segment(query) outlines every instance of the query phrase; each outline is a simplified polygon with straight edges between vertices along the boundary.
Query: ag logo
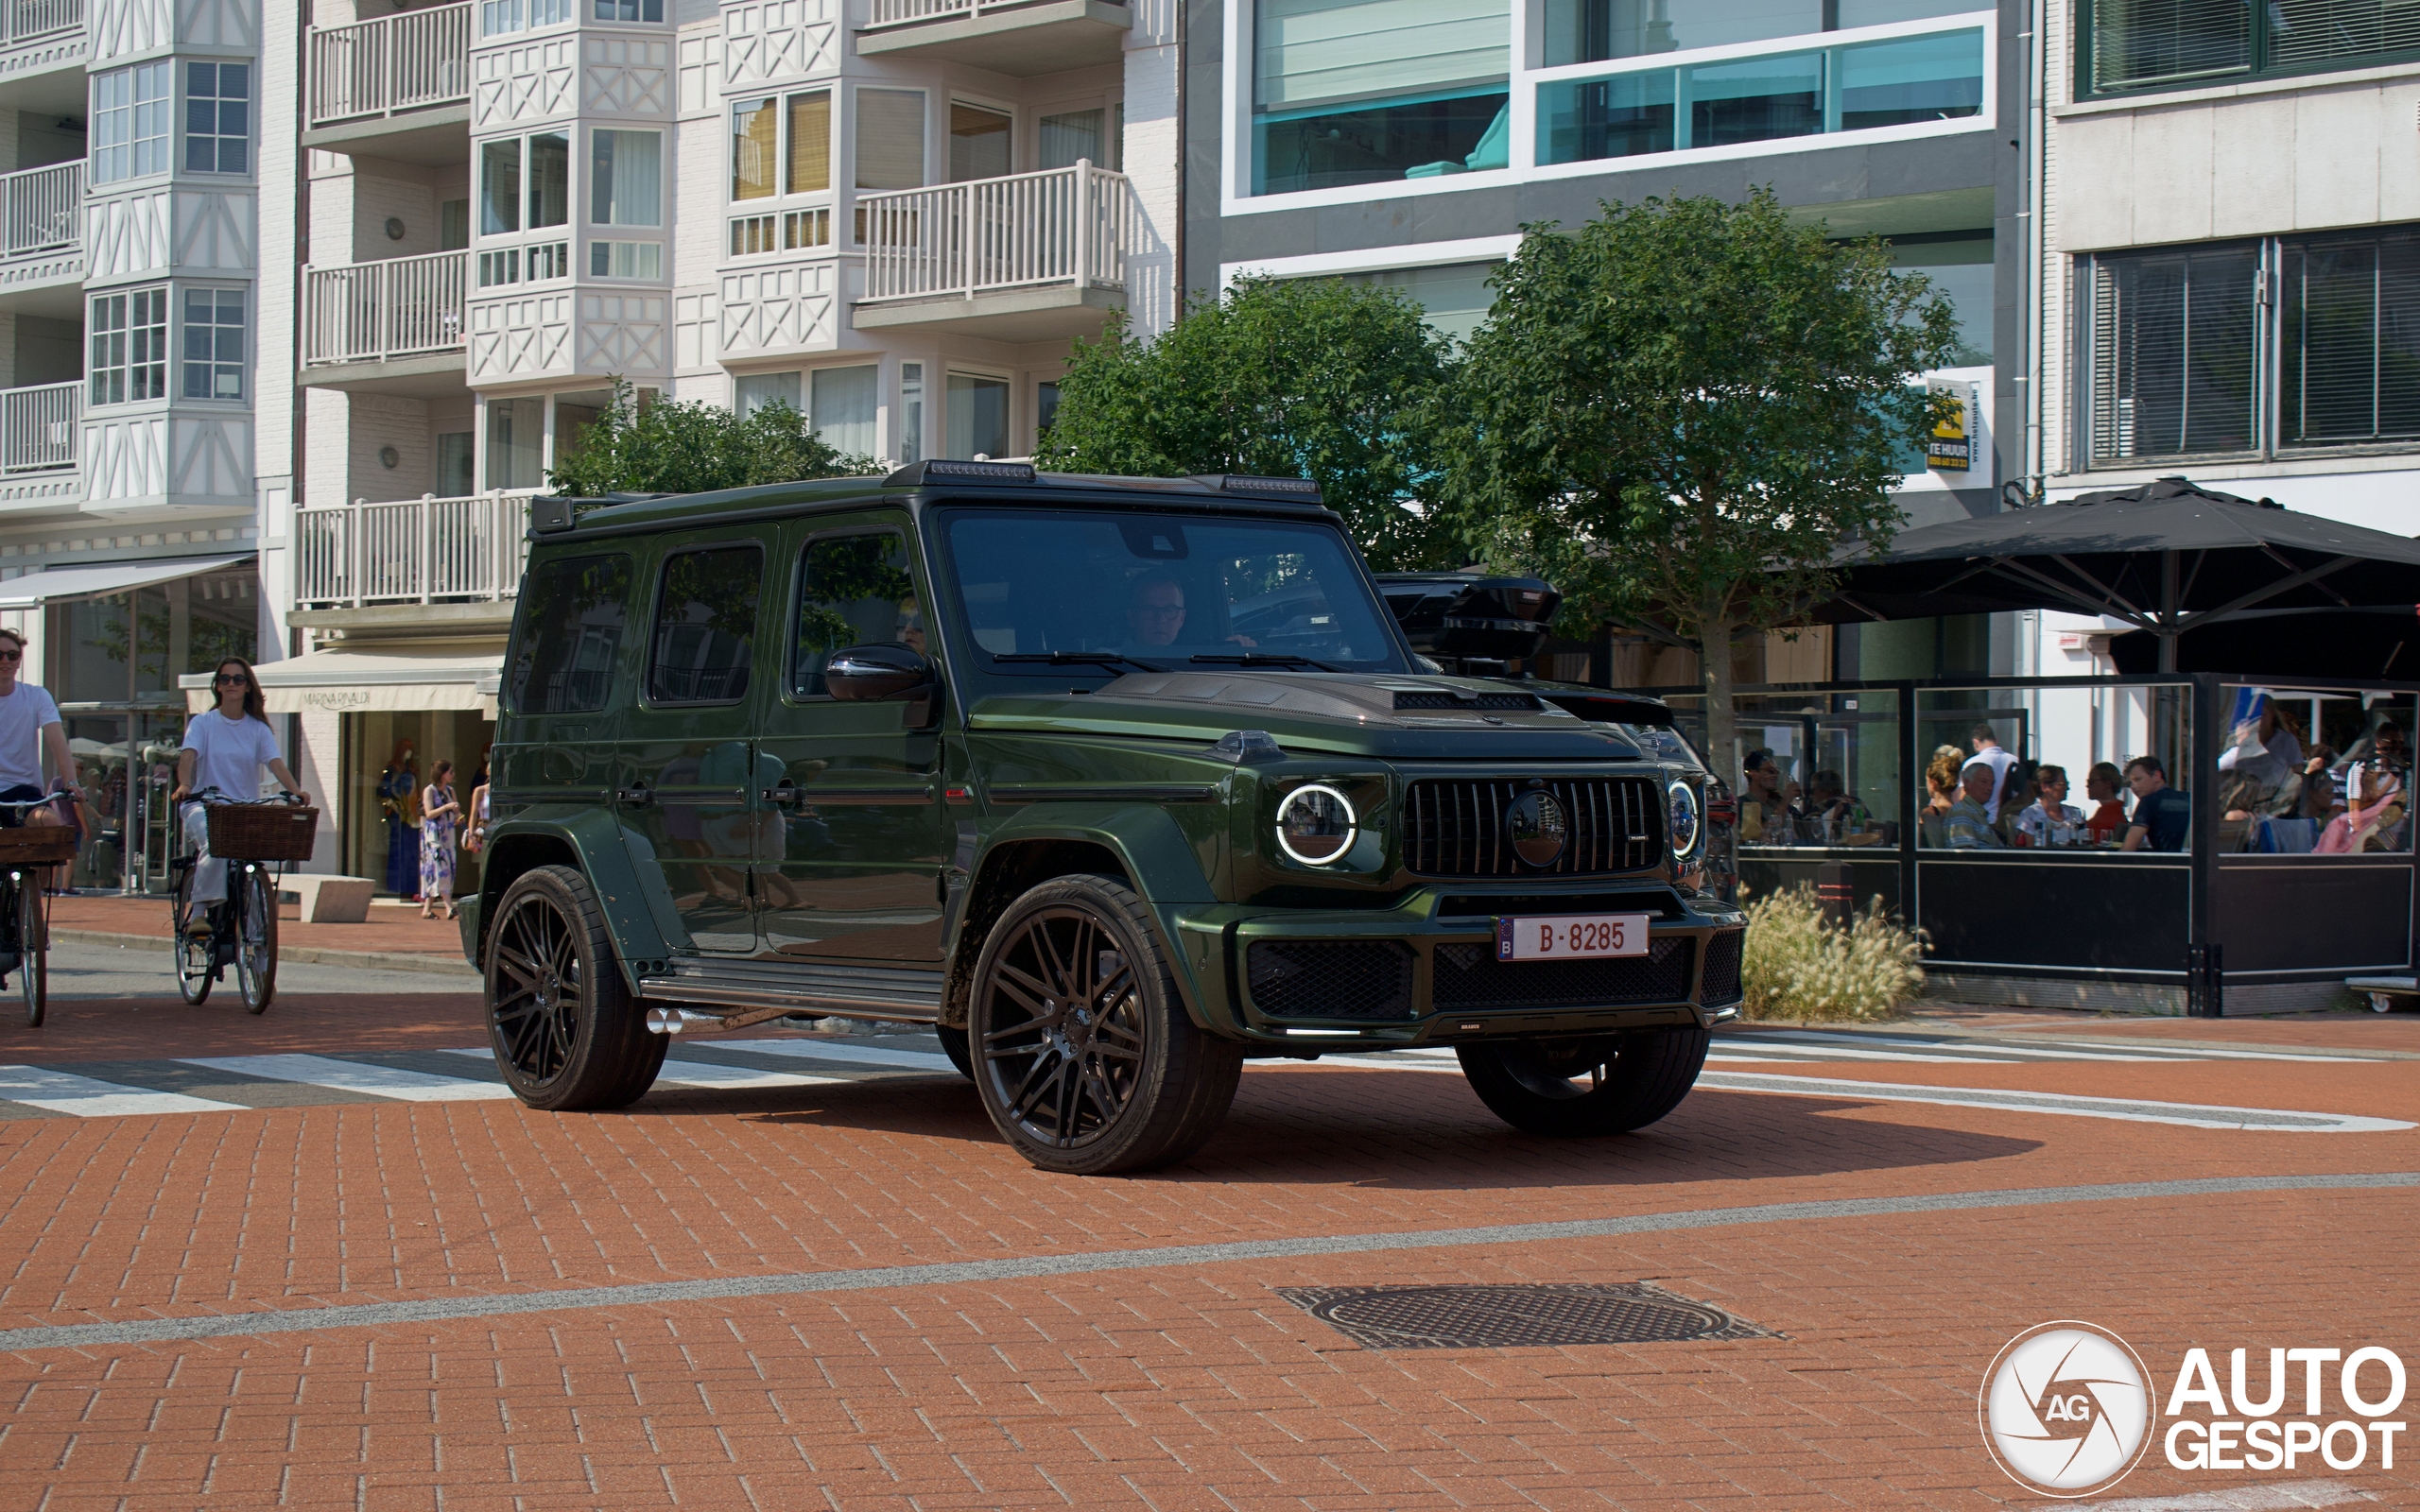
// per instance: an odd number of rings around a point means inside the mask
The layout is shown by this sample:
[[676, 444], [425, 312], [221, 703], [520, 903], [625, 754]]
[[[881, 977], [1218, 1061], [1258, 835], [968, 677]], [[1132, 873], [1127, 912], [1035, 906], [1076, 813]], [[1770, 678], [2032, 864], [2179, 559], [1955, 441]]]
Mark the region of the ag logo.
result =
[[2058, 1498], [2080, 1498], [2106, 1489], [2131, 1471], [2149, 1445], [2153, 1410], [2141, 1361], [2122, 1339], [2085, 1322], [2063, 1321], [2042, 1325], [2011, 1340], [1987, 1372], [1979, 1404], [1985, 1445], [2002, 1469], [2026, 1488]]

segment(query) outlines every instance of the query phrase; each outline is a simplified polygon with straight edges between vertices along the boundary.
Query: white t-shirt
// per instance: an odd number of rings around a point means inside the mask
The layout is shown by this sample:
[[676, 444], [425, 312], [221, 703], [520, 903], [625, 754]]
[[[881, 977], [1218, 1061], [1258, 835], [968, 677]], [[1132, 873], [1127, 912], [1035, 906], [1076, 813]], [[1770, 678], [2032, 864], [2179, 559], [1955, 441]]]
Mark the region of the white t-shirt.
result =
[[264, 720], [249, 717], [230, 720], [214, 709], [190, 719], [182, 747], [198, 754], [191, 788], [196, 792], [215, 786], [233, 800], [251, 800], [260, 795], [263, 768], [283, 757], [274, 733]]
[[21, 786], [43, 787], [41, 733], [45, 726], [61, 722], [55, 700], [43, 688], [20, 680], [9, 695], [0, 697], [0, 788]]

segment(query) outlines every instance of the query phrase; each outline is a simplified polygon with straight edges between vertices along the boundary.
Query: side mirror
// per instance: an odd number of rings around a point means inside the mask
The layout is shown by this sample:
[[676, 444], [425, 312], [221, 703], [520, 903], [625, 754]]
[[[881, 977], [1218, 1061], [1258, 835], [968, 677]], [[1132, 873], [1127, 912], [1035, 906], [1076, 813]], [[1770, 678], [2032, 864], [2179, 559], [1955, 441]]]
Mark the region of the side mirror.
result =
[[847, 647], [831, 655], [823, 668], [828, 691], [836, 700], [867, 701], [911, 699], [929, 694], [937, 680], [932, 663], [912, 648], [897, 643], [876, 643]]

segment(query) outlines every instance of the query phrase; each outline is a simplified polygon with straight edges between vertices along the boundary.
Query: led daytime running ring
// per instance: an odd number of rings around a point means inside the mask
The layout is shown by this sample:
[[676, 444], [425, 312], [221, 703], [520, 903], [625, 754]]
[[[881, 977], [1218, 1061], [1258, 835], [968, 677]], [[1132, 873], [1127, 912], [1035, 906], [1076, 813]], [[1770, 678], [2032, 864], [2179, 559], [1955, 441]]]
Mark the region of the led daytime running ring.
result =
[[[1328, 867], [1341, 862], [1351, 850], [1357, 834], [1357, 814], [1349, 799], [1336, 788], [1318, 782], [1292, 789], [1279, 804], [1274, 827], [1277, 841], [1283, 852], [1294, 861], [1306, 866]], [[1320, 795], [1331, 799], [1342, 809], [1345, 826], [1341, 841], [1333, 852], [1322, 856], [1306, 855], [1294, 848], [1287, 833], [1287, 816], [1296, 804], [1313, 795]]]

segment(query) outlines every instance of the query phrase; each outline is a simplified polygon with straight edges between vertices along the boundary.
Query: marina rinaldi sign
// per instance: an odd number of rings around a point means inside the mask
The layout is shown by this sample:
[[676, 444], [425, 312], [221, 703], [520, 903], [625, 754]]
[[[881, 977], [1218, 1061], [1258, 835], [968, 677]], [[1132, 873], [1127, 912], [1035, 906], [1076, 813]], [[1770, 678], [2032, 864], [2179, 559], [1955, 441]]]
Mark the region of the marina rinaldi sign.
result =
[[2408, 1378], [2400, 1356], [2378, 1346], [2233, 1348], [2225, 1350], [2224, 1384], [2208, 1348], [2187, 1349], [2162, 1403], [2155, 1376], [2119, 1335], [2090, 1323], [2064, 1319], [2040, 1325], [2009, 1341], [1986, 1371], [1977, 1403], [1984, 1446], [2004, 1472], [2027, 1489], [2053, 1498], [2082, 1498], [2108, 1489], [2137, 1467], [2157, 1440], [2166, 1463], [2177, 1471], [2308, 1471], [2316, 1459], [2334, 1471], [2394, 1468]]

